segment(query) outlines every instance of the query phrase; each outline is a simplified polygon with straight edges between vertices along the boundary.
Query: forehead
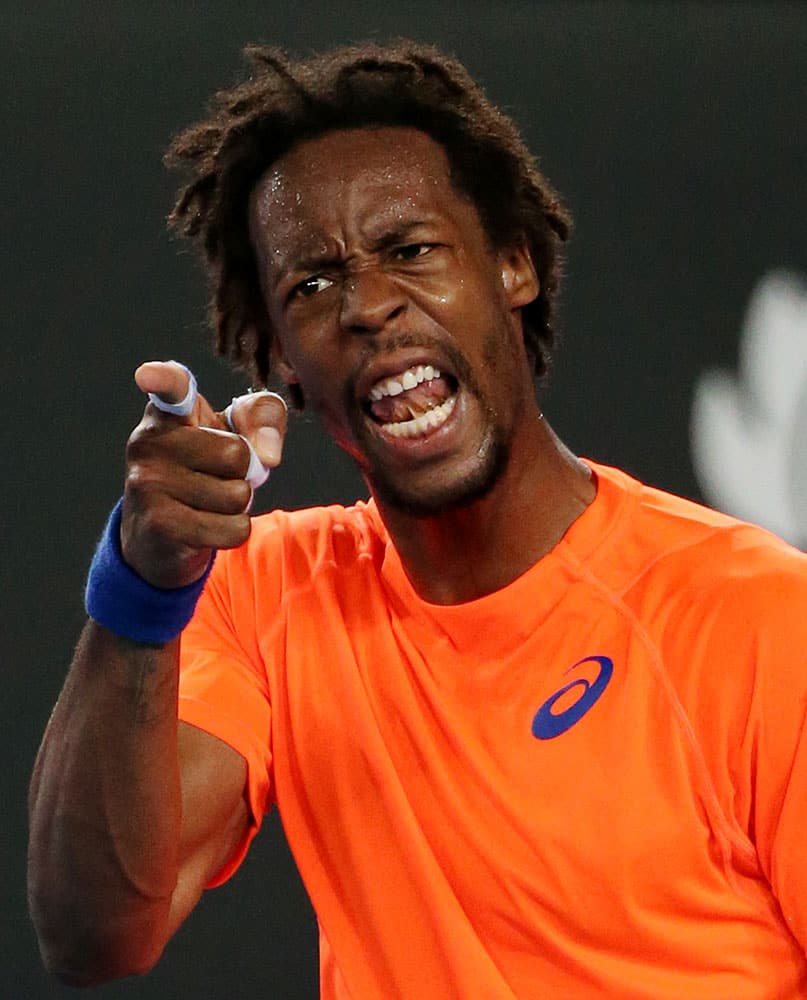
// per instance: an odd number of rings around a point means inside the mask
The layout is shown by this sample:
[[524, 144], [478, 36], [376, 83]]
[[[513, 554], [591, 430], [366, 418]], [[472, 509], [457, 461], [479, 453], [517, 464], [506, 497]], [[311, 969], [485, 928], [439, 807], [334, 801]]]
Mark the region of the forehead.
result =
[[300, 143], [273, 164], [256, 185], [251, 202], [252, 221], [262, 233], [280, 242], [303, 235], [303, 230], [377, 226], [400, 223], [403, 216], [445, 211], [461, 201], [467, 210], [468, 203], [458, 195], [450, 179], [448, 156], [442, 146], [420, 130], [403, 126], [336, 130]]

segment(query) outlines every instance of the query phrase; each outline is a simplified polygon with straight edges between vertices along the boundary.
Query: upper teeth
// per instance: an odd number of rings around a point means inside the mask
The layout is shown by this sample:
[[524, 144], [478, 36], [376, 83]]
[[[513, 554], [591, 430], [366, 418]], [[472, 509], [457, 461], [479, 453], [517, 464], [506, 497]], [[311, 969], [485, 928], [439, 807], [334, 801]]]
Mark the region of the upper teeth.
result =
[[396, 396], [407, 390], [414, 388], [420, 383], [440, 377], [440, 372], [431, 365], [418, 365], [397, 375], [385, 378], [376, 383], [370, 391], [369, 396], [370, 401], [377, 401], [386, 396]]

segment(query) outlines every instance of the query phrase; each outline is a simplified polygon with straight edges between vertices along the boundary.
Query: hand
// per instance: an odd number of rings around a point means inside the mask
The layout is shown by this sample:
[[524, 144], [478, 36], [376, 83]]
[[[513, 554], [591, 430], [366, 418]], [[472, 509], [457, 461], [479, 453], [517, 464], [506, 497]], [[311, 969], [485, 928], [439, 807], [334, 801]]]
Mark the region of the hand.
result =
[[[250, 532], [249, 506], [252, 498], [251, 486], [244, 479], [250, 460], [249, 448], [239, 435], [247, 439], [266, 468], [275, 468], [280, 462], [287, 415], [283, 400], [274, 393], [262, 392], [239, 397], [230, 411], [235, 434], [230, 430], [223, 413], [215, 412], [200, 393], [188, 416], [167, 415], [150, 402], [140, 423], [129, 437], [121, 532], [123, 558], [140, 576], [156, 587], [173, 588], [199, 580], [208, 565], [212, 548], [232, 548], [244, 543]], [[173, 362], [147, 362], [137, 369], [134, 380], [142, 391], [155, 394], [167, 402], [176, 403], [185, 398], [189, 385], [188, 372]]]

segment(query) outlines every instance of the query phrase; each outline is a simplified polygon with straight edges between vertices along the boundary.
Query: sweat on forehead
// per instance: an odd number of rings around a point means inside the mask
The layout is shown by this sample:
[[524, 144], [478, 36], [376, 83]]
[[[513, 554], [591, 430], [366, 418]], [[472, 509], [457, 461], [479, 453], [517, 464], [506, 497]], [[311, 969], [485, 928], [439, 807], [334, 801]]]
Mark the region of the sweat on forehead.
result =
[[208, 116], [179, 133], [167, 153], [167, 163], [190, 172], [170, 215], [170, 224], [195, 242], [206, 261], [211, 289], [211, 322], [216, 331], [218, 351], [251, 370], [260, 383], [269, 377], [274, 333], [261, 292], [261, 279], [256, 263], [254, 191], [271, 164], [315, 136], [323, 136], [331, 129], [411, 128], [433, 137], [447, 152], [454, 189], [472, 201], [493, 246], [500, 248], [523, 239], [538, 272], [541, 290], [536, 300], [523, 310], [525, 332], [539, 375], [545, 370], [553, 340], [553, 303], [561, 272], [560, 245], [569, 232], [570, 219], [511, 120], [494, 106], [457, 61], [432, 47], [404, 39], [383, 44], [369, 43], [320, 53], [298, 60], [273, 47], [251, 46], [245, 51], [252, 65], [249, 78], [217, 94]]
[[262, 226], [277, 226], [292, 209], [305, 211], [307, 200], [314, 191], [321, 193], [324, 186], [336, 193], [345, 191], [359, 177], [363, 188], [376, 188], [403, 202], [451, 182], [448, 159], [444, 148], [420, 130], [403, 127], [335, 130], [299, 143], [273, 163], [257, 183], [252, 198], [252, 210], [256, 221]]
[[322, 262], [350, 255], [354, 248], [376, 249], [391, 242], [423, 239], [426, 227], [442, 218], [473, 215], [474, 223], [481, 226], [474, 206], [452, 186], [445, 151], [427, 135], [412, 129], [386, 128], [335, 131], [300, 144], [269, 168], [253, 192], [251, 208], [251, 238], [257, 254], [270, 274], [296, 267], [317, 267]]

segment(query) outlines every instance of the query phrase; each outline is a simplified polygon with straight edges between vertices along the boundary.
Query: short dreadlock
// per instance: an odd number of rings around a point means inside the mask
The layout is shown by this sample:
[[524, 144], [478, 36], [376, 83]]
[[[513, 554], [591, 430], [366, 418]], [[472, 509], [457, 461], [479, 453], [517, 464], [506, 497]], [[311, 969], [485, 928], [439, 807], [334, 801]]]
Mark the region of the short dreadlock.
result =
[[273, 333], [263, 298], [248, 223], [249, 198], [254, 187], [271, 164], [298, 143], [333, 129], [385, 125], [416, 127], [445, 148], [453, 185], [475, 205], [491, 245], [499, 249], [526, 242], [540, 281], [539, 297], [522, 310], [525, 342], [539, 376], [546, 372], [554, 343], [553, 310], [561, 272], [561, 242], [567, 239], [572, 222], [509, 118], [494, 107], [461, 64], [431, 46], [403, 40], [386, 45], [368, 44], [341, 48], [294, 62], [282, 50], [252, 44], [244, 52], [255, 68], [250, 79], [215, 96], [209, 118], [186, 129], [172, 142], [165, 159], [170, 166], [190, 166], [193, 179], [180, 190], [168, 223], [197, 243], [206, 258], [212, 290], [211, 313], [218, 352], [232, 359], [262, 385], [269, 379]]

